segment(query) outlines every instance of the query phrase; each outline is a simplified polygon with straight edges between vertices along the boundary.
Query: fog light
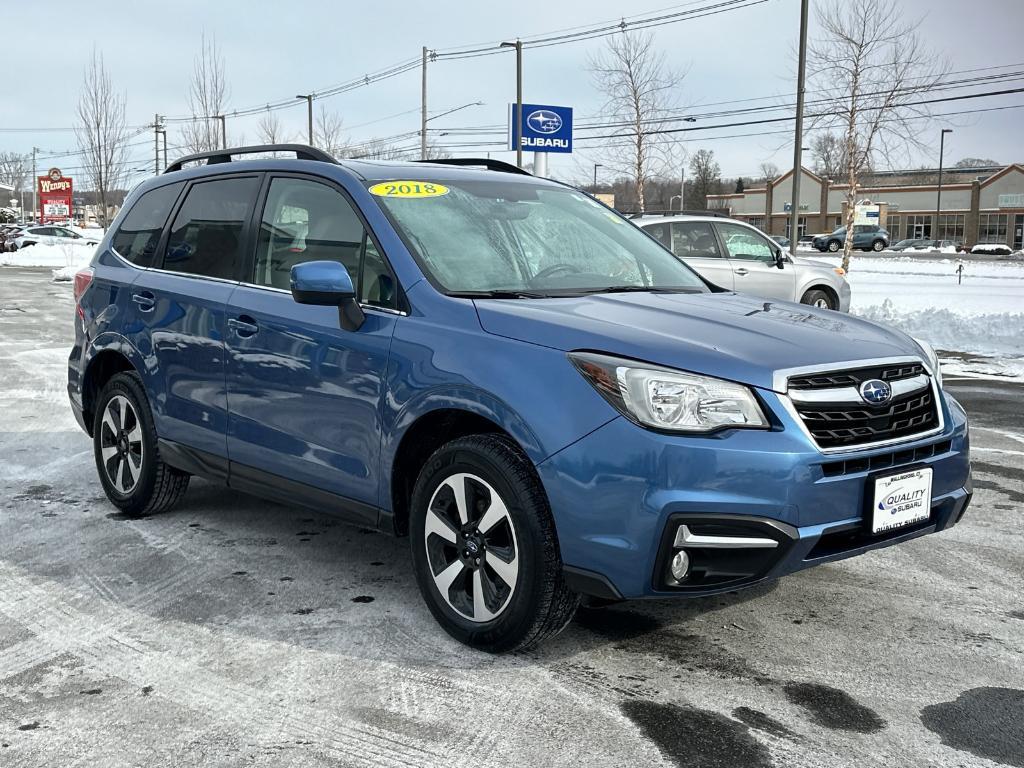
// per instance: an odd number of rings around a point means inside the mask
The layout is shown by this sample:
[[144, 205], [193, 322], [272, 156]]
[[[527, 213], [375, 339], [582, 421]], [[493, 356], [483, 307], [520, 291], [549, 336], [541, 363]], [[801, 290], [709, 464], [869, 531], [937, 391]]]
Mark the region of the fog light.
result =
[[679, 550], [673, 557], [670, 564], [670, 572], [673, 578], [678, 582], [682, 582], [687, 578], [690, 564], [690, 558], [684, 550]]

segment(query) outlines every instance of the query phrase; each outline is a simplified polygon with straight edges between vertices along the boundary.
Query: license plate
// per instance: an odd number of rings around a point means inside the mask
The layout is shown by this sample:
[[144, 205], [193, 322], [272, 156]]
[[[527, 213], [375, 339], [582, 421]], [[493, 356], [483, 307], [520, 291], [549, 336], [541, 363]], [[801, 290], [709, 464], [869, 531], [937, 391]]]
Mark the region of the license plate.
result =
[[925, 520], [930, 517], [932, 479], [932, 468], [910, 470], [892, 475], [877, 477], [874, 484], [874, 496], [872, 524], [872, 533], [877, 534]]

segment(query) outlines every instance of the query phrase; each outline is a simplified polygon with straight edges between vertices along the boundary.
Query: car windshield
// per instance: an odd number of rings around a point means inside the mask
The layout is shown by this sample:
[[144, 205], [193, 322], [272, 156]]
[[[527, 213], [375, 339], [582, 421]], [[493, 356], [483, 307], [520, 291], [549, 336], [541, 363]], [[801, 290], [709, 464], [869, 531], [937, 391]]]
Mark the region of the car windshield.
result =
[[708, 290], [701, 278], [634, 225], [582, 193], [566, 188], [517, 180], [509, 182], [490, 180], [370, 182], [370, 189], [433, 280], [448, 294], [510, 298], [577, 295], [619, 291], [659, 291], [704, 292]]

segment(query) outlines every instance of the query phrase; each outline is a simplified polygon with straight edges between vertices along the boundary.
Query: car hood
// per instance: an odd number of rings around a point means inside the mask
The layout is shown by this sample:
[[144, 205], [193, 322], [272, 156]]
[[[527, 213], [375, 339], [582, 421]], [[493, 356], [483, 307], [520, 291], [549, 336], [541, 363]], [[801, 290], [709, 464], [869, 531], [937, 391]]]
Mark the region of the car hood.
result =
[[565, 351], [586, 350], [602, 352], [727, 379], [766, 389], [773, 389], [773, 373], [779, 369], [835, 364], [898, 356], [921, 356], [916, 344], [904, 333], [844, 314], [787, 302], [769, 301], [732, 293], [684, 294], [662, 293], [625, 293], [566, 298], [503, 300], [475, 300], [481, 325], [487, 333]]

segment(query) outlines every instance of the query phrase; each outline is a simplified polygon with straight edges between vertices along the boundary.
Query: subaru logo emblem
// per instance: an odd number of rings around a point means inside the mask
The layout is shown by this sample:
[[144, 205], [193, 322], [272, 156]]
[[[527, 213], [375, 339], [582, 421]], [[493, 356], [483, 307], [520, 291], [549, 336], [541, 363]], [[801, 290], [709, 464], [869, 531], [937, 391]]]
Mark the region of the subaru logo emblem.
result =
[[540, 109], [530, 113], [527, 118], [527, 123], [532, 130], [538, 133], [545, 134], [550, 134], [555, 133], [562, 128], [563, 122], [561, 118], [557, 113], [547, 110]]
[[860, 395], [865, 402], [871, 405], [880, 405], [889, 401], [892, 396], [892, 391], [890, 386], [883, 381], [874, 379], [863, 382], [860, 386], [859, 391]]

